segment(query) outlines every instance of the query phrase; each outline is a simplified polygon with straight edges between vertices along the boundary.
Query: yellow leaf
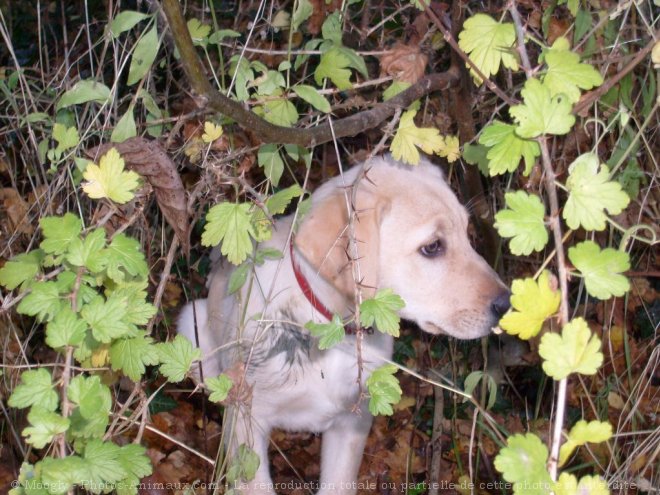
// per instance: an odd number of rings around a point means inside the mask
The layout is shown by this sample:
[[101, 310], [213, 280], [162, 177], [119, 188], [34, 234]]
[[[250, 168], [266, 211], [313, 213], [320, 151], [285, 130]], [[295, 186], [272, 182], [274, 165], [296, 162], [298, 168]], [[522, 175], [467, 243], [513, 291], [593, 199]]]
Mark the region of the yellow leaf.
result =
[[202, 140], [206, 143], [211, 143], [219, 138], [223, 135], [223, 131], [222, 126], [207, 121], [204, 125], [204, 132], [202, 136]]
[[119, 154], [116, 149], [112, 148], [101, 158], [98, 166], [93, 163], [88, 164], [83, 174], [84, 178], [87, 182], [83, 185], [83, 189], [92, 199], [107, 198], [119, 204], [123, 204], [131, 200], [134, 196], [134, 191], [138, 186], [139, 175], [132, 171], [124, 171], [124, 161]]
[[513, 280], [511, 302], [513, 310], [508, 312], [500, 321], [500, 325], [508, 334], [517, 335], [522, 339], [528, 339], [538, 334], [545, 320], [557, 311], [560, 303], [560, 292], [550, 286], [550, 274], [547, 270], [539, 276], [537, 283], [532, 278]]
[[109, 345], [103, 344], [97, 348], [92, 352], [91, 361], [91, 365], [94, 367], [103, 367], [109, 364]]
[[445, 145], [438, 153], [439, 156], [447, 158], [447, 162], [451, 163], [455, 162], [461, 156], [460, 149], [460, 145], [459, 140], [457, 136], [444, 136]]
[[414, 118], [417, 112], [416, 110], [409, 110], [402, 114], [397, 131], [390, 146], [393, 157], [397, 160], [413, 165], [418, 165], [420, 157], [417, 147], [428, 154], [437, 153], [441, 151], [445, 146], [445, 141], [436, 128], [420, 128], [415, 125]]

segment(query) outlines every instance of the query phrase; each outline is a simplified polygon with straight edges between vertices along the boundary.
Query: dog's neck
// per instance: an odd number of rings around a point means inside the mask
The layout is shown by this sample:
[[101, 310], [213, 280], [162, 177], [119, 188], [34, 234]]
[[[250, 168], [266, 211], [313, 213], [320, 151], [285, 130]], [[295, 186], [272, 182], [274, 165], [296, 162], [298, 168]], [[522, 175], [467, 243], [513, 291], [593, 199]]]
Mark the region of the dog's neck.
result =
[[[344, 321], [350, 320], [353, 316], [350, 308], [352, 308], [351, 302], [343, 295], [331, 284], [318, 274], [318, 270], [311, 266], [304, 257], [297, 253], [292, 238], [289, 248], [292, 268], [299, 287], [304, 296], [314, 309], [328, 321], [332, 321], [334, 313], [340, 315]], [[344, 326], [346, 334], [352, 334], [356, 333], [357, 329], [356, 325], [352, 322]], [[372, 333], [372, 329], [365, 329], [368, 333]]]

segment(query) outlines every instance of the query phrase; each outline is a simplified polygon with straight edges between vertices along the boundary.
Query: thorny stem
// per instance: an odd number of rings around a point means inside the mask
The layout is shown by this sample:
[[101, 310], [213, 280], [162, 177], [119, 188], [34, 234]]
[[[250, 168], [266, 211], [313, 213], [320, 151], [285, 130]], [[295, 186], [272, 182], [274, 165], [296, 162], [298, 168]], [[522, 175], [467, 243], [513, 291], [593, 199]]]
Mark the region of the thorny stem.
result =
[[[561, 328], [568, 324], [569, 316], [568, 291], [568, 274], [562, 240], [562, 232], [559, 217], [559, 205], [555, 180], [555, 175], [551, 161], [546, 138], [541, 136], [538, 140], [541, 150], [541, 154], [545, 177], [546, 190], [550, 206], [550, 227], [552, 231], [556, 252], [556, 263], [561, 293], [559, 316]], [[565, 378], [558, 382], [557, 399], [557, 408], [553, 427], [551, 449], [548, 467], [552, 480], [556, 481], [557, 477], [558, 457], [566, 405], [567, 379]]]
[[[542, 163], [544, 171], [546, 191], [550, 206], [550, 216], [548, 224], [552, 232], [555, 246], [554, 250], [561, 294], [559, 316], [562, 329], [568, 323], [569, 317], [568, 290], [568, 273], [563, 245], [564, 240], [559, 217], [559, 205], [556, 178], [549, 153], [547, 137], [541, 135], [537, 140], [541, 150]], [[547, 466], [552, 480], [556, 481], [557, 477], [558, 459], [565, 413], [567, 386], [567, 378], [559, 380], [557, 391], [557, 406], [552, 434], [551, 451]], [[524, 43], [524, 29], [514, 0], [510, 0], [508, 7], [515, 25], [520, 56], [527, 78], [532, 78], [532, 69]]]
[[[62, 415], [65, 419], [70, 415], [71, 409], [71, 405], [68, 398], [67, 393], [71, 377], [71, 365], [73, 358], [74, 347], [70, 345], [66, 347], [66, 351], [64, 367], [61, 378], [61, 391]], [[84, 272], [84, 268], [80, 267], [77, 272], [74, 286], [70, 295], [71, 309], [75, 314], [77, 311], [77, 298], [81, 283], [82, 276]], [[62, 458], [67, 457], [66, 438], [63, 432], [59, 437], [58, 441], [59, 445], [59, 453]]]
[[517, 37], [518, 47], [518, 52], [521, 58], [522, 65], [524, 69], [527, 78], [531, 78], [533, 71], [525, 45], [525, 35], [521, 20], [516, 5], [516, 0], [509, 0], [508, 9], [513, 19]]

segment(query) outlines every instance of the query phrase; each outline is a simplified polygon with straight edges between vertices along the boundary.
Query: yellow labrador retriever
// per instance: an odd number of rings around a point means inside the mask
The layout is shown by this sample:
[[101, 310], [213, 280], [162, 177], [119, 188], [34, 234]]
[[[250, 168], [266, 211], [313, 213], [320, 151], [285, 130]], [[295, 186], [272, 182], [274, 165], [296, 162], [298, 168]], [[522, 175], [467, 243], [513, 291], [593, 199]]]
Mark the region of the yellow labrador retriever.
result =
[[[267, 452], [271, 428], [323, 433], [319, 494], [353, 494], [364, 446], [372, 421], [365, 399], [359, 400], [357, 338], [348, 330], [343, 343], [322, 352], [304, 325], [308, 321], [323, 323], [335, 312], [349, 321], [355, 309], [356, 278], [363, 296], [368, 298], [376, 289], [390, 288], [406, 302], [400, 316], [413, 321], [430, 334], [447, 334], [463, 340], [486, 336], [509, 306], [509, 293], [492, 268], [472, 249], [467, 235], [468, 217], [436, 166], [424, 160], [417, 167], [401, 165], [388, 156], [370, 161], [365, 178], [359, 166], [324, 184], [313, 195], [311, 208], [291, 237], [292, 216], [277, 220], [273, 237], [265, 244], [284, 253], [284, 258], [256, 267], [253, 277], [238, 294], [226, 295], [231, 269], [219, 267], [210, 276], [208, 298], [187, 306], [180, 317], [179, 331], [195, 342], [195, 321], [203, 357], [203, 374], [209, 378], [231, 368], [244, 368], [243, 398], [251, 398], [229, 407], [226, 422], [232, 431], [227, 445], [231, 456], [241, 444], [248, 444], [261, 458], [256, 477], [241, 487], [244, 493], [274, 494], [277, 488], [271, 482]], [[393, 338], [377, 331], [364, 334], [361, 350], [363, 365], [362, 382], [392, 354]], [[348, 204], [358, 213], [351, 230], [349, 226]]]

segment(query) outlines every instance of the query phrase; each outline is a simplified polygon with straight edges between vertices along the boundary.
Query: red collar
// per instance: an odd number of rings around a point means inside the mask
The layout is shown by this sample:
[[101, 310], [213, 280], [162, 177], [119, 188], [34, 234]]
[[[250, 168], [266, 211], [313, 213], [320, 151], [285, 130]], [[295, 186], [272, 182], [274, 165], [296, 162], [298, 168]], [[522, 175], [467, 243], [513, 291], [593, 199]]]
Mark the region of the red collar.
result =
[[[294, 252], [294, 247], [293, 236], [290, 242], [290, 257], [292, 266], [296, 279], [301, 290], [314, 309], [324, 316], [328, 321], [332, 321], [333, 317], [333, 313], [316, 297], [309, 282], [300, 269], [300, 267], [295, 259]], [[344, 326], [345, 333], [349, 335], [356, 334], [357, 330], [355, 323], [350, 323]], [[364, 329], [366, 333], [370, 334], [374, 332], [372, 328], [367, 329]]]

